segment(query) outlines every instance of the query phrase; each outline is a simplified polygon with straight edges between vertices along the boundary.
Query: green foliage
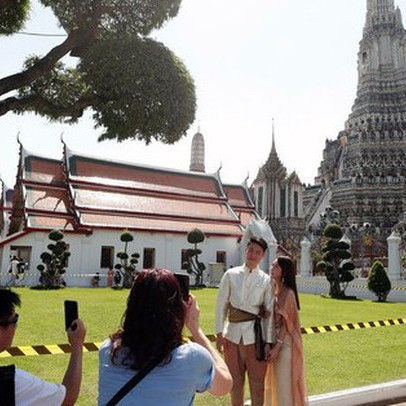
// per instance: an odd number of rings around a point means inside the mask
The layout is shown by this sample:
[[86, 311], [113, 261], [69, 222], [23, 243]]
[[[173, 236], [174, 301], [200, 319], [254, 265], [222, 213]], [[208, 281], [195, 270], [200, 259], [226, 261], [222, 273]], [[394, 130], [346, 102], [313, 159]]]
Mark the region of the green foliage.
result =
[[45, 252], [41, 253], [40, 258], [43, 263], [38, 265], [37, 268], [41, 275], [40, 280], [40, 284], [33, 288], [48, 289], [53, 289], [62, 287], [62, 275], [66, 272], [65, 268], [67, 264], [67, 261], [71, 254], [68, 250], [68, 245], [63, 241], [64, 235], [60, 230], [54, 230], [49, 233], [48, 237], [50, 240], [55, 242], [55, 244], [48, 244], [47, 247], [50, 252]]
[[342, 239], [343, 233], [340, 227], [336, 224], [328, 224], [324, 230], [323, 235], [328, 238], [334, 240], [332, 241]]
[[327, 239], [322, 249], [323, 255], [317, 266], [324, 271], [326, 278], [330, 285], [330, 295], [335, 298], [340, 298], [345, 297], [345, 291], [348, 285], [354, 278], [354, 277], [351, 271], [355, 268], [352, 262], [348, 261], [351, 257], [350, 248], [349, 244], [341, 240], [343, 233], [340, 227], [336, 224], [330, 224], [326, 226], [323, 234]]
[[202, 242], [205, 240], [205, 236], [203, 232], [199, 229], [195, 228], [195, 229], [190, 230], [187, 236], [187, 241], [192, 244], [197, 244]]
[[203, 273], [206, 268], [205, 264], [199, 261], [199, 255], [203, 252], [197, 248], [197, 244], [201, 243], [205, 240], [205, 236], [203, 232], [199, 229], [195, 228], [190, 231], [187, 235], [187, 240], [189, 243], [194, 244], [194, 249], [188, 249], [186, 253], [187, 261], [182, 265], [187, 268], [187, 272], [195, 276], [195, 286], [203, 287]]
[[122, 233], [120, 237], [120, 241], [125, 242], [130, 242], [134, 240], [134, 238], [131, 233], [127, 232], [123, 232], [125, 233]]
[[140, 34], [144, 36], [149, 34], [154, 29], [158, 29], [168, 20], [176, 16], [180, 8], [181, 0], [98, 0], [83, 0], [79, 1], [75, 0], [39, 0], [45, 6], [50, 7], [59, 20], [62, 26], [68, 31], [82, 28], [88, 24], [94, 24], [97, 31], [101, 37], [112, 36], [118, 36], [123, 33]]
[[[83, 74], [85, 79], [100, 102], [93, 104], [94, 116], [98, 126], [104, 126], [107, 130], [101, 135], [100, 140], [117, 138], [118, 142], [128, 139], [143, 139], [148, 143], [153, 139], [166, 143], [174, 143], [178, 138], [179, 134], [185, 134], [194, 117], [196, 108], [194, 96], [195, 90], [193, 81], [182, 62], [169, 50], [162, 44], [150, 39], [143, 39], [132, 36], [126, 36], [119, 39], [113, 38], [96, 43], [83, 57], [79, 69]], [[122, 63], [124, 56], [127, 63]]]
[[372, 266], [368, 277], [368, 281], [367, 285], [368, 289], [374, 293], [377, 297], [379, 302], [385, 302], [388, 295], [391, 289], [391, 283], [388, 277], [385, 269], [383, 265], [380, 261], [375, 261]]
[[[40, 97], [43, 102], [35, 104], [27, 104], [16, 110], [16, 113], [22, 114], [28, 111], [32, 111], [39, 115], [49, 118], [52, 121], [60, 121], [61, 112], [73, 105], [89, 94], [90, 88], [84, 80], [80, 72], [76, 69], [68, 67], [63, 62], [57, 62], [53, 68], [37, 79], [22, 87], [18, 91], [18, 95], [20, 99], [26, 99], [30, 97]], [[25, 70], [36, 65], [41, 59], [37, 56], [32, 56], [27, 59], [24, 65]], [[78, 116], [72, 115], [68, 122], [73, 123], [78, 121]]]
[[[87, 108], [91, 108], [94, 113], [95, 127], [103, 129], [98, 141], [110, 139], [121, 141], [134, 138], [148, 143], [154, 140], [171, 144], [183, 137], [194, 120], [196, 108], [195, 84], [183, 63], [161, 43], [147, 37], [154, 29], [158, 29], [168, 20], [176, 16], [182, 0], [40, 0], [45, 7], [50, 7], [68, 35], [64, 41], [44, 56], [30, 56], [26, 61], [22, 75], [11, 75], [0, 80], [0, 96], [15, 90], [15, 96], [0, 101], [0, 116], [10, 111], [20, 114], [30, 111], [55, 121], [77, 122]], [[74, 67], [66, 67], [60, 60], [69, 53], [80, 59]], [[0, 14], [0, 36], [2, 26], [14, 25], [10, 14]], [[28, 0], [14, 2], [28, 4]], [[3, 8], [12, 0], [3, 0], [6, 4]]]
[[0, 3], [0, 35], [10, 35], [22, 29], [27, 18], [29, 10], [29, 0], [2, 0]]

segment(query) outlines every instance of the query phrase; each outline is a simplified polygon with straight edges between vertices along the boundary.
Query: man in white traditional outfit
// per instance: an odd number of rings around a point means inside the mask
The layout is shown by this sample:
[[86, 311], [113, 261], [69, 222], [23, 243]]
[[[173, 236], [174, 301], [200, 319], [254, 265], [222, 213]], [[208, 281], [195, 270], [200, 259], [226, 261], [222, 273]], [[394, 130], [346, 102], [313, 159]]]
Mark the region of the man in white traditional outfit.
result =
[[270, 277], [258, 267], [265, 255], [267, 248], [266, 242], [261, 238], [251, 238], [247, 246], [245, 254], [245, 263], [241, 266], [229, 269], [224, 275], [221, 281], [218, 294], [216, 317], [217, 349], [224, 354], [224, 358], [233, 378], [233, 387], [231, 393], [231, 406], [244, 406], [244, 392], [245, 374], [247, 371], [248, 375], [252, 406], [263, 406], [264, 398], [264, 382], [267, 366], [266, 359], [270, 351], [274, 339], [273, 318], [268, 316], [272, 314], [274, 296]]

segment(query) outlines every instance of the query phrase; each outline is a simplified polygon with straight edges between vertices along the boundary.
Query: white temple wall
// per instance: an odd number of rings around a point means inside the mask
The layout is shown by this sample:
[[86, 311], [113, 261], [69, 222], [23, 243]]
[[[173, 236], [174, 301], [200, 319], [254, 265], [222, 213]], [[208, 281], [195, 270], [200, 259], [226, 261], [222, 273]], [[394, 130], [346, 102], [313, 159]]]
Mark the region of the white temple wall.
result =
[[[69, 286], [90, 286], [91, 275], [98, 271], [102, 277], [101, 286], [105, 285], [108, 268], [100, 268], [101, 252], [101, 246], [114, 246], [114, 265], [117, 261], [116, 254], [124, 249], [124, 244], [120, 240], [121, 231], [109, 230], [96, 230], [89, 236], [81, 234], [65, 233], [64, 241], [69, 245], [70, 256], [65, 279]], [[166, 268], [176, 272], [181, 272], [181, 255], [182, 249], [192, 248], [192, 245], [187, 242], [185, 234], [141, 232], [131, 232], [134, 237], [133, 241], [129, 243], [127, 251], [129, 255], [135, 252], [141, 254], [136, 268], [142, 269], [144, 248], [155, 248], [155, 268]], [[39, 277], [37, 266], [41, 263], [40, 256], [42, 252], [47, 251], [47, 245], [52, 242], [48, 239], [48, 232], [33, 232], [14, 240], [0, 248], [0, 285], [5, 285], [10, 278], [8, 274], [12, 246], [25, 247], [31, 247], [30, 267], [26, 271], [24, 284], [30, 286], [37, 284]], [[205, 264], [208, 274], [209, 264], [215, 262], [217, 251], [226, 251], [226, 261], [225, 268], [227, 269], [231, 266], [239, 265], [239, 245], [236, 237], [228, 237], [206, 236], [206, 240], [197, 246], [203, 251], [199, 259]]]

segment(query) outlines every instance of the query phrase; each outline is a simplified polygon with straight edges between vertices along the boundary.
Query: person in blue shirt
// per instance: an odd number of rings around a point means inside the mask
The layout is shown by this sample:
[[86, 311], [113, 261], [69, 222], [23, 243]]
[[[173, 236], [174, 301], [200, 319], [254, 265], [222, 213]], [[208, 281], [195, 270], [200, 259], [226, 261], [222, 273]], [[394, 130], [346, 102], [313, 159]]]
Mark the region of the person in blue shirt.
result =
[[[154, 360], [156, 366], [117, 404], [121, 406], [132, 405], [154, 406], [158, 405], [175, 406], [192, 406], [196, 392], [206, 391], [217, 396], [226, 395], [232, 388], [232, 378], [225, 363], [199, 327], [199, 305], [192, 295], [184, 302], [178, 280], [170, 270], [143, 270], [135, 281], [129, 295], [121, 327], [102, 344], [99, 354], [99, 390], [98, 405], [103, 406], [141, 369]], [[184, 325], [188, 328], [195, 342], [185, 342], [182, 333]]]

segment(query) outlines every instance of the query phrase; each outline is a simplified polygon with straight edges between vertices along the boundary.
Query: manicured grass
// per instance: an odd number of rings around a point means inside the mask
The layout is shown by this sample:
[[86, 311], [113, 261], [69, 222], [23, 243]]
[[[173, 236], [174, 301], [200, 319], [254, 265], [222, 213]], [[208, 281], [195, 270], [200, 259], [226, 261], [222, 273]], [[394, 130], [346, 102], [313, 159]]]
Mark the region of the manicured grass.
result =
[[[307, 368], [307, 381], [310, 394], [314, 394], [397, 379], [406, 377], [406, 326], [374, 328], [332, 333], [307, 335], [303, 336]], [[53, 344], [66, 342], [63, 317], [63, 299], [79, 300], [79, 312], [87, 327], [86, 342], [100, 342], [118, 327], [124, 309], [128, 291], [117, 291], [109, 289], [89, 289], [69, 288], [59, 291], [35, 291], [20, 287], [17, 291], [22, 297], [22, 305], [18, 330], [13, 345]], [[406, 303], [380, 303], [369, 301], [338, 301], [311, 295], [301, 295], [301, 322], [304, 327], [328, 325], [340, 323], [383, 320], [406, 317]], [[18, 357], [0, 359], [0, 365], [12, 363], [45, 379], [57, 382], [61, 382], [68, 360], [68, 355]], [[81, 394], [78, 405], [95, 405], [97, 397], [97, 353], [86, 353], [84, 359], [84, 375]], [[205, 289], [192, 291], [198, 298], [201, 310], [201, 326], [208, 335], [214, 333], [214, 309], [217, 289]], [[199, 406], [229, 405], [229, 397], [215, 398], [207, 394], [198, 394], [195, 404]]]

